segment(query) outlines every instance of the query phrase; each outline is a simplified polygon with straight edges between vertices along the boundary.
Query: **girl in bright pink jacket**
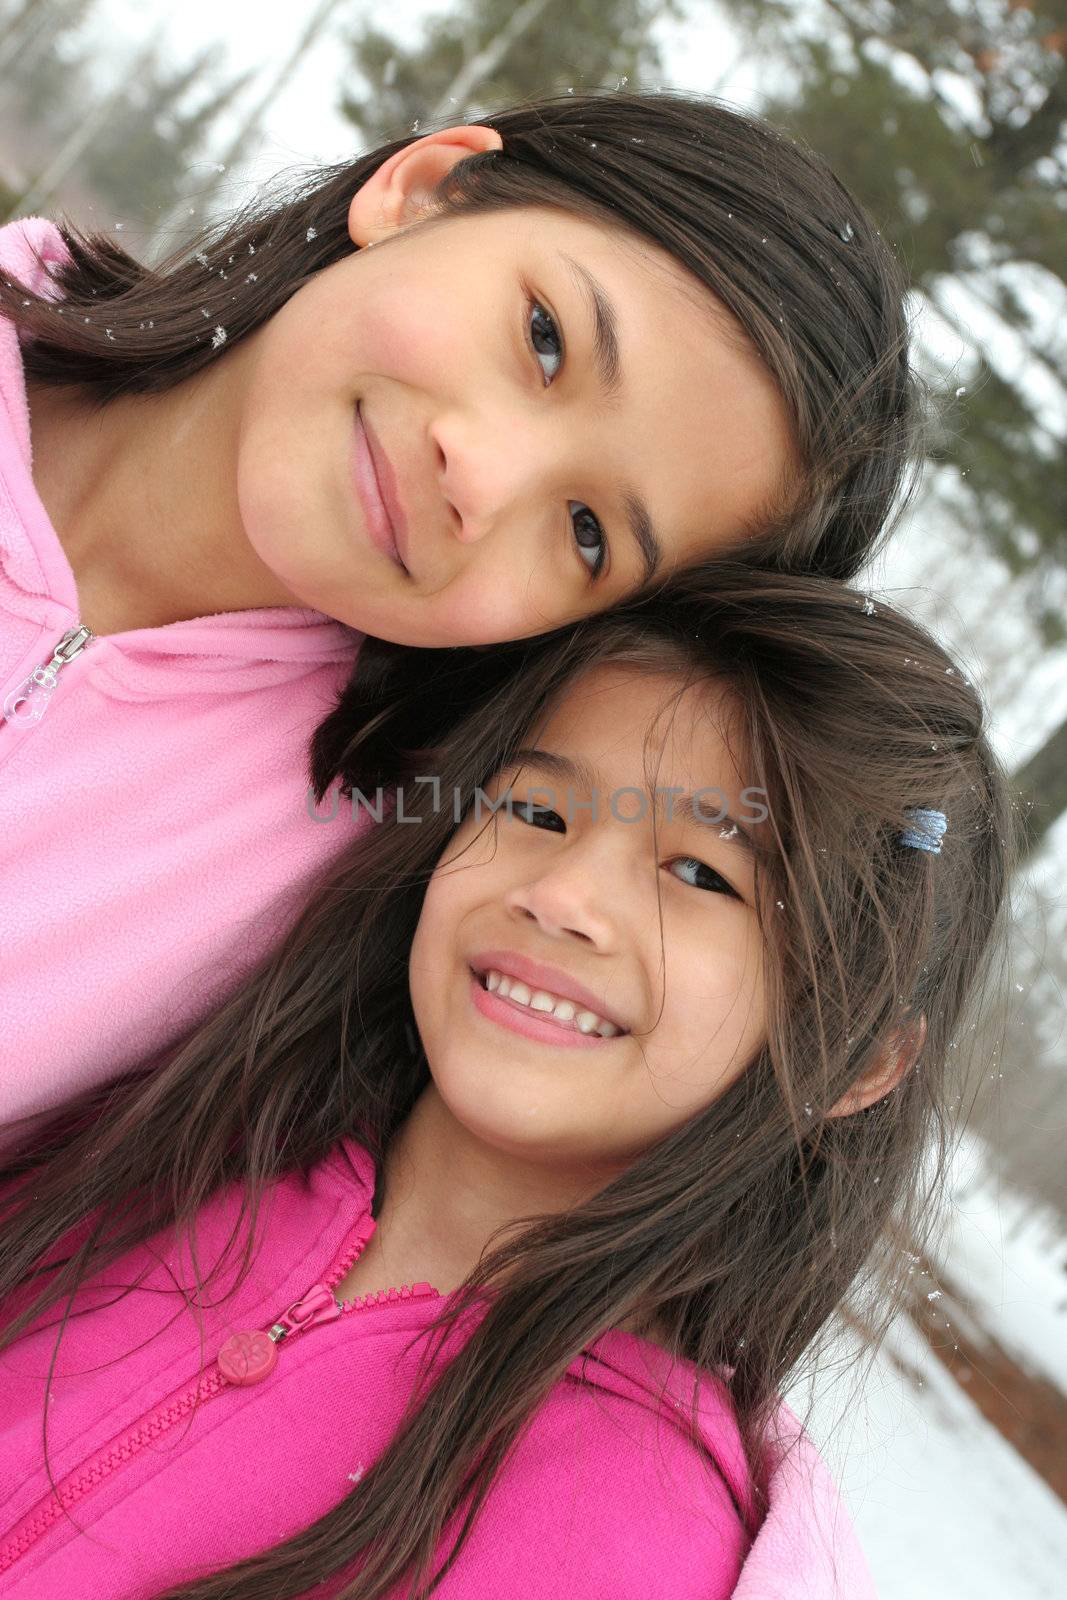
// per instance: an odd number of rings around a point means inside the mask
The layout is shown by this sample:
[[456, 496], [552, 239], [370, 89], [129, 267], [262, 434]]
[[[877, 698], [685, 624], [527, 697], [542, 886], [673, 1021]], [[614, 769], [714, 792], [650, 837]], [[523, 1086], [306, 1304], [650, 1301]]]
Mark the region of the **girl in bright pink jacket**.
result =
[[838, 1312], [857, 1309], [876, 1332], [890, 1302], [871, 1290], [927, 1230], [928, 1143], [1003, 900], [1010, 813], [976, 693], [921, 628], [844, 586], [720, 564], [637, 603], [511, 652], [473, 711], [477, 651], [456, 656], [453, 679], [430, 688], [418, 662], [341, 709], [318, 749], [317, 797], [343, 837], [334, 871], [244, 989], [177, 1048], [67, 1100], [0, 1169], [0, 1595], [13, 1600], [177, 1600], [544, 1596], [551, 1600], [870, 1600], [870, 1576], [824, 1466], [779, 1395]]
[[796, 570], [850, 576], [884, 529], [905, 466], [910, 398], [904, 273], [875, 225], [814, 154], [762, 122], [695, 95], [593, 92], [537, 98], [474, 122], [401, 139], [262, 195], [148, 268], [112, 236], [29, 217], [0, 230], [0, 1125], [34, 1113], [180, 1037], [225, 999], [291, 924], [312, 882], [335, 858], [338, 834], [308, 816], [308, 743], [347, 685], [378, 680], [381, 641], [438, 650], [429, 678], [447, 670], [450, 649], [534, 636], [624, 601], [669, 570], [727, 551]]

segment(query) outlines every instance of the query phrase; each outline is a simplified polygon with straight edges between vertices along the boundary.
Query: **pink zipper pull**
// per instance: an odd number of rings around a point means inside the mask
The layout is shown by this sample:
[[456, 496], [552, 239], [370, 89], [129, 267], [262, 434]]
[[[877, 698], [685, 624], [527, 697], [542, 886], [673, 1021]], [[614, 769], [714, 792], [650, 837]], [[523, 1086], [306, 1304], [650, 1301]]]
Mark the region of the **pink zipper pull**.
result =
[[237, 1386], [249, 1386], [263, 1380], [273, 1371], [278, 1359], [278, 1343], [309, 1327], [334, 1320], [343, 1313], [332, 1292], [322, 1284], [316, 1284], [275, 1322], [268, 1331], [256, 1330], [240, 1332], [227, 1339], [218, 1353], [217, 1362], [219, 1369], [228, 1382]]

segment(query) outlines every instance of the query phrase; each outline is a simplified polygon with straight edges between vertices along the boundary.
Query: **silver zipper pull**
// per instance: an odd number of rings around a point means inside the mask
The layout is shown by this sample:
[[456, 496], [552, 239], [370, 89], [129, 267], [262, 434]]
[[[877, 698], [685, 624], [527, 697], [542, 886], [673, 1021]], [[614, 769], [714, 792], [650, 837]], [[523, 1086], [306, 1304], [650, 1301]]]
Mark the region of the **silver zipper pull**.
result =
[[55, 688], [59, 670], [88, 646], [96, 637], [86, 625], [77, 625], [65, 632], [55, 647], [51, 659], [41, 664], [21, 683], [7, 695], [2, 706], [5, 720], [19, 724], [39, 722], [46, 711]]

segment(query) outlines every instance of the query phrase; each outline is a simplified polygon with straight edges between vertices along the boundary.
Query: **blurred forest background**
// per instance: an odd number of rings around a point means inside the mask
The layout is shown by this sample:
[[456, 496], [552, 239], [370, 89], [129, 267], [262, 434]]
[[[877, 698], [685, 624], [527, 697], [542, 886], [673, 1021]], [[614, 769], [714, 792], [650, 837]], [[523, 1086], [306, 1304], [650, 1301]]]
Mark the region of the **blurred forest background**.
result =
[[[900, 251], [912, 275], [921, 364], [935, 400], [922, 494], [866, 586], [918, 612], [961, 656], [993, 708], [998, 747], [1012, 772], [1026, 822], [1026, 854], [1015, 885], [1015, 934], [997, 1035], [981, 1042], [982, 1082], [960, 1087], [976, 1167], [959, 1184], [959, 1215], [982, 1216], [982, 1196], [995, 1195], [1000, 1276], [975, 1224], [946, 1239], [931, 1307], [918, 1288], [935, 1264], [921, 1263], [912, 1323], [941, 1364], [1061, 1501], [1067, 1499], [1067, 1250], [1067, 1039], [1064, 1000], [1067, 978], [1067, 407], [1067, 6], [1063, 0], [460, 0], [378, 7], [361, 0], [329, 0], [256, 26], [254, 9], [205, 9], [195, 50], [176, 50], [170, 34], [179, 8], [162, 0], [133, 7], [106, 0], [0, 0], [0, 220], [65, 211], [81, 224], [119, 232], [130, 251], [153, 261], [258, 184], [280, 104], [291, 107], [278, 167], [315, 158], [298, 109], [331, 105], [335, 160], [381, 141], [469, 119], [542, 90], [592, 86], [691, 88], [761, 112], [821, 150]], [[1042, 1275], [1044, 1303], [1011, 1313], [1012, 1275]], [[1043, 1595], [1040, 1580], [1011, 1594]], [[969, 1600], [986, 1592], [971, 1576]]]

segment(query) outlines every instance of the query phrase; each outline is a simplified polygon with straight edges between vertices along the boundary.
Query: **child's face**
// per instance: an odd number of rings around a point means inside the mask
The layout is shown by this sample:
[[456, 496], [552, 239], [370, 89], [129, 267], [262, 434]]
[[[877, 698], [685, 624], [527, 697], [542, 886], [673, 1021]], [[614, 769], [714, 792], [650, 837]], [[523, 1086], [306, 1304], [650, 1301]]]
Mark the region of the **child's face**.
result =
[[[511, 791], [511, 810], [469, 816], [450, 843], [429, 884], [410, 959], [411, 1000], [436, 1090], [454, 1118], [476, 1137], [525, 1160], [611, 1173], [714, 1099], [748, 1064], [765, 1037], [764, 951], [753, 903], [753, 865], [741, 833], [728, 823], [686, 819], [681, 795], [697, 792], [704, 817], [728, 814], [758, 836], [761, 799], [748, 790], [729, 745], [728, 700], [705, 689], [685, 691], [673, 723], [651, 727], [678, 681], [611, 665], [594, 668], [568, 689], [534, 741], [545, 757], [501, 772], [485, 792], [495, 800]], [[576, 995], [575, 1017], [561, 1022], [524, 1003], [540, 991], [553, 999]], [[530, 979], [517, 1000], [486, 991], [487, 969]], [[584, 1011], [623, 1030], [608, 1038], [575, 1026]], [[651, 787], [660, 790], [662, 811], [655, 843], [652, 832]], [[582, 764], [592, 772], [569, 778], [563, 763]], [[589, 810], [595, 781], [597, 817]]]
[[[237, 492], [243, 526], [257, 554], [298, 600], [374, 636], [420, 646], [489, 643], [537, 634], [614, 604], [646, 582], [644, 558], [626, 503], [642, 501], [658, 536], [663, 570], [743, 544], [743, 528], [768, 503], [778, 504], [793, 467], [790, 425], [778, 390], [723, 307], [665, 253], [554, 209], [525, 208], [401, 229], [316, 275], [254, 336], [244, 372]], [[376, 451], [385, 455], [405, 524], [398, 540], [403, 566], [375, 542], [352, 476], [357, 401]], [[578, 274], [594, 274], [617, 313], [621, 389], [609, 401], [598, 377], [592, 309]]]

